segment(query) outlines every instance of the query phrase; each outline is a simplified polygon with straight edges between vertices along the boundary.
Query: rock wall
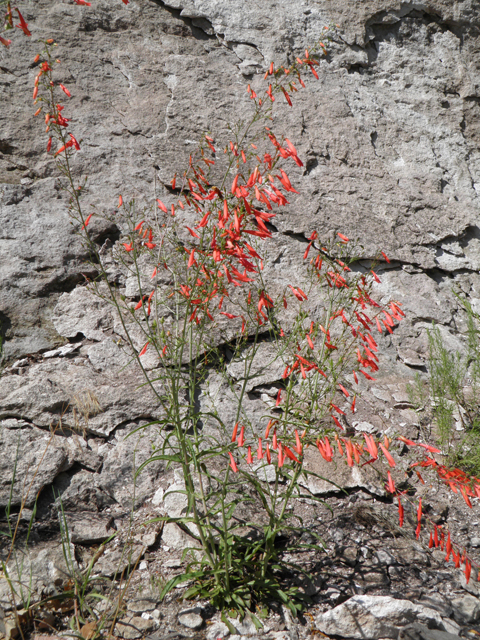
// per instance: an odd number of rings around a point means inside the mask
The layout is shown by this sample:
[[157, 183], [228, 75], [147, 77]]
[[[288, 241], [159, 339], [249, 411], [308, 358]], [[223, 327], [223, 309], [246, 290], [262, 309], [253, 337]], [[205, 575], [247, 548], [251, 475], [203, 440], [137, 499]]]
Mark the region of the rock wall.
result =
[[[58, 0], [38, 0], [22, 8], [33, 38], [16, 38], [9, 51], [0, 49], [0, 317], [4, 368], [0, 380], [0, 506], [8, 502], [13, 463], [18, 450], [21, 476], [38, 465], [46, 442], [52, 451], [35, 480], [35, 494], [42, 489], [39, 517], [51, 517], [52, 487], [62, 493], [68, 509], [86, 514], [124, 513], [132, 499], [129, 485], [134, 465], [131, 441], [124, 438], [133, 428], [158, 416], [157, 408], [134, 367], [124, 371], [125, 359], [111, 313], [82, 288], [87, 258], [68, 220], [66, 195], [61, 191], [53, 159], [46, 155], [41, 123], [33, 119], [31, 97], [38, 38], [55, 37], [61, 61], [56, 75], [73, 93], [67, 107], [83, 149], [76, 156], [75, 175], [88, 175], [88, 202], [100, 210], [113, 210], [120, 193], [144, 203], [157, 196], [169, 203], [171, 175], [183, 172], [186, 159], [204, 131], [226, 136], [228, 125], [250, 110], [245, 84], [258, 82], [271, 61], [281, 65], [327, 34], [323, 27], [336, 23], [327, 58], [320, 63], [318, 83], [311, 80], [288, 111], [285, 106], [275, 112], [276, 126], [293, 140], [305, 165], [290, 174], [300, 193], [275, 219], [274, 245], [266, 276], [284, 286], [300, 268], [306, 239], [315, 228], [326, 238], [340, 231], [362, 242], [368, 258], [384, 249], [392, 262], [382, 264], [378, 294], [396, 298], [403, 304], [406, 320], [380, 344], [384, 364], [375, 386], [366, 393], [357, 417], [379, 432], [393, 427], [415, 436], [418, 420], [407, 404], [406, 385], [417, 371], [425, 372], [428, 328], [434, 320], [452, 351], [462, 349], [465, 322], [451, 288], [461, 290], [480, 313], [480, 9], [475, 0], [408, 2], [389, 0], [263, 0], [153, 0], [97, 0], [89, 8]], [[136, 496], [139, 503], [153, 496], [163, 475], [162, 465], [151, 466], [142, 474]], [[253, 411], [261, 412], [276, 374], [252, 390]], [[119, 237], [116, 225], [97, 222], [93, 228], [99, 245]], [[156, 437], [153, 431], [137, 442], [137, 466], [147, 456]], [[61, 420], [65, 430], [50, 436], [47, 429]], [[21, 502], [20, 476], [14, 491], [14, 504]]]

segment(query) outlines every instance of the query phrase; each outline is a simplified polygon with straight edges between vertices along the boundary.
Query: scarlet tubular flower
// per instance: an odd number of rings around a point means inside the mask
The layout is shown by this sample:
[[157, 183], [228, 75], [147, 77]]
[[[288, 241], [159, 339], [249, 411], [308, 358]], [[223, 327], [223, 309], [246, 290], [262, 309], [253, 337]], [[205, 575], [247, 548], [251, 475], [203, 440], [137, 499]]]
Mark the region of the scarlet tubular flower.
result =
[[230, 467], [231, 467], [233, 472], [236, 473], [238, 472], [238, 468], [236, 464], [235, 460], [231, 452], [229, 452], [230, 462]]
[[242, 447], [245, 441], [244, 432], [246, 427], [242, 426], [238, 440], [238, 447]]
[[231, 442], [233, 443], [236, 441], [237, 435], [238, 425], [239, 423], [237, 422], [234, 427], [232, 434]]
[[299, 461], [293, 452], [285, 445], [283, 445], [283, 450], [286, 456], [287, 457], [291, 459], [293, 461], [299, 464]]
[[69, 91], [63, 84], [59, 84], [60, 87], [65, 94], [69, 97], [71, 97], [71, 93]]
[[10, 39], [6, 39], [1, 36], [0, 37], [0, 43], [4, 45], [7, 49], [8, 48], [12, 41]]
[[335, 416], [331, 415], [331, 417], [335, 423], [337, 427], [344, 431], [345, 430], [344, 428], [339, 421]]
[[258, 442], [257, 457], [258, 460], [263, 459], [262, 440], [259, 436]]
[[265, 432], [265, 439], [268, 439], [271, 429], [274, 425], [276, 422], [276, 420], [270, 419], [267, 425]]
[[420, 534], [421, 528], [422, 508], [422, 500], [420, 497], [419, 504], [417, 511], [417, 520], [418, 522], [416, 530], [416, 538], [418, 539]]
[[247, 460], [246, 460], [248, 464], [252, 464], [253, 462], [252, 454], [251, 450], [251, 446], [248, 446]]
[[396, 464], [393, 458], [386, 448], [382, 443], [378, 443], [389, 464], [392, 468], [396, 466]]
[[142, 349], [139, 354], [139, 357], [143, 356], [146, 352], [149, 344], [149, 342], [147, 342]]
[[90, 6], [91, 6], [91, 4], [90, 2], [86, 2], [86, 0], [74, 0], [77, 5]]
[[448, 562], [452, 549], [451, 539], [450, 532], [448, 534], [446, 546], [446, 554], [445, 561]]
[[298, 454], [301, 455], [302, 451], [302, 446], [299, 435], [297, 429], [295, 429], [295, 433], [296, 443], [295, 449]]
[[82, 225], [81, 229], [85, 229], [88, 225], [93, 214], [90, 214], [86, 219], [84, 224]]
[[395, 494], [396, 490], [394, 482], [391, 475], [390, 471], [387, 472], [388, 481], [387, 485], [387, 489], [390, 493]]
[[69, 133], [70, 138], [72, 143], [76, 150], [80, 150], [80, 146], [78, 142], [74, 136], [72, 135], [74, 134]]
[[375, 460], [378, 458], [378, 450], [374, 440], [372, 436], [365, 433], [363, 433], [366, 443], [367, 449], [372, 458]]
[[[324, 441], [318, 439], [316, 443], [320, 453], [324, 459], [328, 462], [331, 462], [333, 458], [332, 457], [332, 452], [328, 443], [328, 450], [327, 448], [327, 444], [323, 442]], [[328, 437], [324, 439], [328, 442]]]
[[[398, 501], [399, 521], [399, 526], [401, 527], [403, 526], [404, 518], [404, 509], [402, 504], [401, 503], [400, 496], [398, 496]], [[437, 533], [436, 528], [435, 530], [435, 536]]]
[[159, 199], [157, 199], [158, 207], [160, 209], [165, 213], [167, 213], [168, 212], [166, 207], [164, 203]]
[[471, 572], [471, 562], [467, 559], [466, 558], [465, 567], [465, 571], [466, 583], [468, 584], [470, 578]]
[[283, 450], [282, 444], [280, 443], [278, 443], [278, 468], [281, 468], [283, 465], [285, 460]]
[[19, 17], [20, 23], [20, 25], [15, 25], [23, 31], [26, 36], [31, 36], [31, 32], [29, 31], [28, 26], [22, 15], [18, 9], [19, 8], [14, 8], [17, 13]]

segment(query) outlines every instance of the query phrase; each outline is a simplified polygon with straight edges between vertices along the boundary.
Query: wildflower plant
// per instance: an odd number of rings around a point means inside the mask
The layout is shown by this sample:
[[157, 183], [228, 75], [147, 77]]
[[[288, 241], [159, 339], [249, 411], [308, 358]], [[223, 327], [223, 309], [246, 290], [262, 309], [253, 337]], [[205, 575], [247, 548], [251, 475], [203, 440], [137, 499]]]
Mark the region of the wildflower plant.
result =
[[[76, 183], [71, 164], [82, 143], [69, 130], [70, 124], [57, 95], [70, 96], [68, 88], [53, 81], [54, 43], [49, 40], [35, 62], [39, 64], [33, 96], [49, 135], [46, 151], [54, 156], [69, 196], [71, 221], [90, 254], [97, 276], [86, 285], [111, 306], [126, 350], [140, 368], [161, 409], [158, 444], [146, 464], [159, 459], [182, 472], [186, 506], [181, 516], [163, 518], [187, 531], [193, 541], [185, 553], [187, 570], [164, 585], [163, 596], [180, 583], [190, 581], [185, 597], [208, 597], [224, 614], [229, 610], [243, 617], [247, 612], [258, 627], [270, 601], [282, 602], [296, 615], [309, 599], [285, 577], [303, 569], [288, 560], [287, 550], [307, 547], [300, 542], [302, 523], [291, 510], [293, 499], [306, 493], [299, 481], [310, 473], [304, 465], [306, 449], [312, 448], [329, 463], [340, 454], [349, 466], [377, 463], [382, 458], [387, 463], [386, 490], [398, 499], [399, 517], [403, 525], [403, 506], [390, 471], [396, 465], [387, 437], [381, 443], [366, 433], [360, 442], [344, 436], [346, 416], [355, 412], [359, 378], [373, 380], [379, 365], [375, 334], [391, 333], [404, 315], [398, 302], [374, 300], [373, 286], [378, 277], [374, 270], [361, 267], [362, 250], [341, 233], [327, 244], [314, 230], [308, 238], [303, 257], [305, 267], [301, 284], [270, 285], [265, 275], [269, 244], [275, 240], [271, 221], [297, 192], [287, 173], [292, 164], [304, 166], [292, 141], [273, 131], [275, 101], [292, 105], [295, 93], [305, 86], [305, 73], [318, 77], [316, 68], [326, 51], [322, 42], [288, 67], [271, 65], [264, 77], [267, 88], [247, 87], [251, 108], [250, 116], [230, 129], [231, 140], [219, 141], [213, 133], [204, 134], [183, 175], [172, 178], [169, 195], [140, 210], [136, 202], [119, 199], [116, 213], [110, 215], [123, 233], [107, 260], [90, 233], [97, 210], [86, 213], [82, 202], [87, 182]], [[264, 370], [279, 368], [276, 397], [261, 418], [250, 414], [246, 397]], [[235, 408], [227, 419], [220, 414], [209, 381], [213, 374], [221, 377]], [[130, 297], [116, 284], [119, 271], [130, 283]], [[400, 437], [399, 447], [417, 445]], [[389, 261], [381, 252], [376, 259]]]

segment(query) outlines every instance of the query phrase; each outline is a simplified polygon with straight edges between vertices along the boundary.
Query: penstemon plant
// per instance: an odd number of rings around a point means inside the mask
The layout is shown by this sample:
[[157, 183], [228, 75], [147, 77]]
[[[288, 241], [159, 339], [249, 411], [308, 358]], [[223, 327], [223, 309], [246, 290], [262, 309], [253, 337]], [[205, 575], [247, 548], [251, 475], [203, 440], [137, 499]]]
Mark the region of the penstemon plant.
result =
[[[190, 581], [185, 597], [209, 597], [230, 627], [226, 612], [250, 616], [257, 626], [272, 600], [285, 604], [296, 616], [309, 599], [285, 578], [303, 569], [291, 563], [287, 552], [301, 545], [302, 522], [292, 514], [293, 499], [306, 493], [300, 480], [311, 472], [305, 466], [305, 450], [314, 447], [327, 462], [337, 453], [344, 456], [348, 465], [376, 463], [380, 452], [389, 466], [395, 467], [388, 438], [378, 443], [366, 433], [361, 444], [338, 434], [345, 430], [344, 416], [355, 411], [359, 376], [371, 381], [378, 368], [378, 347], [372, 332], [390, 333], [404, 315], [398, 302], [381, 303], [372, 298], [376, 272], [360, 266], [361, 249], [341, 233], [327, 244], [313, 230], [305, 247], [301, 290], [297, 283], [279, 286], [268, 284], [268, 245], [275, 242], [271, 222], [279, 208], [291, 203], [286, 199], [297, 192], [286, 173], [289, 162], [304, 166], [292, 141], [273, 132], [274, 103], [279, 97], [290, 106], [307, 70], [319, 78], [315, 68], [326, 51], [322, 42], [288, 67], [270, 67], [265, 75], [266, 89], [248, 86], [251, 108], [250, 117], [231, 128], [231, 139], [220, 144], [211, 133], [204, 135], [182, 176], [172, 178], [168, 205], [158, 197], [153, 206], [139, 210], [136, 201], [124, 202], [120, 195], [116, 213], [110, 215], [124, 234], [106, 258], [89, 231], [98, 212], [85, 213], [82, 200], [87, 181], [77, 183], [72, 172], [72, 161], [81, 144], [68, 130], [69, 122], [57, 97], [59, 89], [69, 98], [70, 91], [53, 80], [54, 43], [50, 39], [35, 60], [39, 67], [33, 96], [49, 133], [47, 152], [53, 154], [70, 198], [69, 213], [98, 275], [86, 285], [112, 307], [124, 346], [141, 370], [161, 409], [158, 444], [145, 465], [159, 459], [182, 471], [184, 486], [176, 491], [186, 499], [183, 516], [163, 518], [184, 528], [192, 538], [186, 571], [165, 584], [163, 596], [180, 583]], [[246, 397], [266, 372], [276, 371], [277, 394], [263, 416], [252, 416]], [[233, 409], [227, 419], [218, 410], [217, 393], [227, 395]], [[404, 518], [400, 495], [388, 470], [386, 490], [397, 497], [401, 524]], [[130, 296], [117, 283], [120, 275], [128, 280]], [[376, 259], [389, 260], [382, 252]]]

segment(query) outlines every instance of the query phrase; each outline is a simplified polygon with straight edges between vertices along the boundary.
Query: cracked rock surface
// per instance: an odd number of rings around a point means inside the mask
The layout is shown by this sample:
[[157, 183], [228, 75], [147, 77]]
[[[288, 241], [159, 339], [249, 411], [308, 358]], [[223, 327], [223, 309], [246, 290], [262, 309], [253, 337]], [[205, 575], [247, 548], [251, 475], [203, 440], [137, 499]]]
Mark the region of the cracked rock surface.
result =
[[[176, 481], [160, 462], [145, 467], [132, 491], [134, 472], [161, 440], [154, 426], [136, 431], [162, 414], [122, 346], [122, 332], [110, 309], [84, 287], [84, 277], [92, 274], [87, 255], [69, 221], [66, 199], [40, 124], [32, 118], [31, 92], [38, 38], [55, 37], [61, 61], [55, 77], [73, 92], [67, 106], [82, 149], [75, 157], [75, 176], [88, 175], [87, 202], [100, 211], [113, 212], [120, 193], [142, 205], [159, 196], [168, 204], [174, 200], [167, 186], [175, 172], [181, 174], [200, 136], [208, 130], [221, 139], [228, 135], [227, 125], [251, 112], [245, 85], [259, 86], [271, 60], [282, 65], [323, 37], [330, 53], [318, 65], [319, 81], [310, 80], [289, 109], [274, 105], [275, 128], [292, 139], [305, 165], [289, 174], [299, 192], [272, 222], [273, 237], [265, 267], [265, 279], [280, 289], [302, 274], [306, 240], [315, 228], [327, 239], [339, 232], [360, 240], [368, 260], [384, 250], [392, 262], [380, 264], [376, 296], [401, 301], [406, 318], [391, 335], [379, 338], [381, 369], [373, 386], [363, 382], [354, 430], [376, 434], [400, 433], [415, 440], [423, 428], [409, 398], [407, 385], [428, 367], [428, 329], [434, 321], [451, 352], [464, 352], [466, 321], [453, 290], [460, 291], [480, 313], [480, 9], [477, 1], [318, 0], [130, 0], [129, 4], [100, 0], [85, 8], [65, 0], [39, 0], [21, 6], [33, 38], [15, 38], [9, 50], [0, 49], [0, 329], [3, 342], [3, 368], [0, 377], [0, 508], [10, 503], [18, 513], [28, 485], [23, 527], [38, 494], [33, 553], [27, 560], [38, 599], [52, 590], [67, 570], [58, 543], [58, 498], [61, 494], [78, 566], [87, 566], [95, 546], [127, 526], [133, 502], [137, 529], [130, 559], [123, 559], [117, 542], [111, 542], [96, 566], [107, 577], [141, 559], [128, 602], [136, 602], [134, 588], [151, 589], [161, 572], [170, 578], [181, 566], [181, 551], [188, 542], [188, 533], [176, 526], [141, 528], [140, 521], [169, 512], [181, 512], [182, 504], [162, 496]], [[437, 557], [395, 531], [383, 536], [376, 501], [386, 501], [384, 488], [368, 469], [328, 468], [312, 457], [311, 468], [335, 482], [337, 489], [320, 478], [307, 487], [315, 496], [334, 496], [334, 513], [322, 525], [329, 552], [306, 560], [318, 569], [318, 583], [309, 586], [316, 599], [312, 621], [292, 622], [282, 610], [271, 614], [269, 636], [278, 640], [308, 637], [315, 631], [338, 637], [401, 638], [416, 640], [449, 640], [477, 628], [480, 615], [478, 583], [467, 584]], [[162, 637], [171, 632], [201, 638], [227, 637], [226, 627], [203, 605], [187, 614], [176, 596], [160, 606], [157, 591], [149, 592], [145, 608], [131, 606], [115, 629], [124, 638]], [[274, 402], [283, 367], [258, 367], [258, 377], [248, 389], [248, 413], [255, 420]], [[448, 504], [451, 497], [439, 491], [431, 509], [460, 529], [460, 537], [475, 550], [476, 515]], [[92, 219], [94, 241], [106, 251], [121, 237], [117, 225]], [[233, 406], [229, 391], [213, 373], [209, 382], [219, 415], [227, 419]], [[115, 276], [126, 297], [134, 299], [137, 287], [120, 273]], [[302, 504], [314, 528], [328, 516]], [[8, 593], [0, 581], [0, 608], [9, 608]], [[324, 27], [338, 24], [329, 43]], [[362, 617], [364, 632], [360, 636], [353, 620]], [[206, 408], [211, 399], [204, 393], [199, 400]], [[230, 373], [234, 379], [239, 366], [231, 362]], [[24, 481], [38, 467], [31, 486]], [[242, 627], [237, 635], [255, 632]]]

